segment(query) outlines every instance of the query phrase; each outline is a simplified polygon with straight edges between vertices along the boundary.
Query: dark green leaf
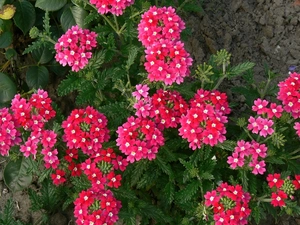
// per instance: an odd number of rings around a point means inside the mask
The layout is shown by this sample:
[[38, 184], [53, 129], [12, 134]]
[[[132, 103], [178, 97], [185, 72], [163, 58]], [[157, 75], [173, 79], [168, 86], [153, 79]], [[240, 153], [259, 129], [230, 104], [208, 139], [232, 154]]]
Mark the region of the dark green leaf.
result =
[[17, 52], [14, 50], [16, 49], [10, 48], [8, 49], [7, 49], [5, 53], [5, 57], [7, 60], [11, 60], [13, 57], [17, 55]]
[[23, 190], [23, 189], [28, 187], [31, 184], [32, 180], [32, 174], [27, 172], [30, 168], [30, 159], [28, 158], [23, 157], [15, 161], [10, 161], [6, 166], [4, 170], [4, 174], [3, 175], [5, 183], [9, 189], [10, 189], [14, 192]]
[[43, 66], [30, 66], [26, 73], [26, 82], [29, 87], [29, 88], [33, 88], [37, 89], [41, 87], [45, 87], [48, 84], [49, 80], [49, 73], [47, 68]]
[[134, 62], [134, 61], [136, 58], [139, 51], [139, 48], [137, 46], [133, 45], [132, 45], [130, 46], [129, 47], [128, 54], [128, 58], [126, 64], [126, 69], [129, 70], [131, 66]]
[[35, 9], [33, 5], [28, 1], [22, 0], [18, 1], [17, 0], [14, 4], [16, 8], [16, 12], [13, 18], [14, 21], [17, 27], [21, 29], [24, 34], [26, 34], [31, 28], [34, 25], [36, 17]]
[[13, 98], [17, 91], [15, 83], [5, 74], [4, 73], [0, 73], [0, 103], [4, 103], [9, 101]]
[[88, 12], [86, 11], [82, 8], [77, 6], [73, 6], [72, 8], [71, 6], [71, 11], [74, 18], [74, 21], [75, 19], [77, 25], [82, 28], [86, 28], [87, 26], [85, 24], [84, 19], [88, 16]]
[[35, 7], [37, 7], [45, 11], [56, 11], [62, 8], [67, 2], [67, 0], [37, 0], [35, 4]]
[[52, 59], [54, 54], [53, 53], [53, 52], [43, 45], [41, 48], [36, 49], [32, 51], [32, 55], [34, 59], [35, 59], [38, 64], [43, 64], [47, 63]]
[[0, 48], [5, 48], [9, 46], [12, 42], [12, 33], [8, 31], [5, 32], [0, 35]]
[[64, 31], [66, 31], [74, 25], [76, 25], [76, 22], [74, 18], [70, 7], [66, 7], [63, 12], [60, 18], [60, 22]]
[[14, 203], [12, 199], [8, 199], [4, 207], [4, 209], [3, 214], [0, 214], [0, 224], [3, 225], [14, 225], [14, 221], [13, 217], [14, 213]]

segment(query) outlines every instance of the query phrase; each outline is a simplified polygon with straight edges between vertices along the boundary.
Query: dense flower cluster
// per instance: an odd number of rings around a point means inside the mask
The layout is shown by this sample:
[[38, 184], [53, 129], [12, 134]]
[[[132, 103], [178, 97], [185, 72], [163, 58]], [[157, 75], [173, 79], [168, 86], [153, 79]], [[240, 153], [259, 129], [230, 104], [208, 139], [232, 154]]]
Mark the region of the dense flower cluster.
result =
[[139, 36], [138, 34], [139, 39], [146, 48], [145, 52], [146, 56], [145, 68], [148, 73], [148, 77], [150, 81], [162, 81], [167, 85], [171, 85], [175, 82], [178, 84], [182, 83], [184, 78], [190, 74], [189, 68], [192, 64], [192, 59], [184, 48], [184, 44], [180, 40], [180, 33], [185, 27], [183, 22], [172, 7], [168, 7], [158, 8], [154, 6], [142, 15], [142, 18], [138, 26]]
[[77, 219], [76, 222], [79, 225], [89, 225], [93, 224], [98, 225], [113, 225], [118, 219], [118, 213], [121, 207], [121, 202], [116, 199], [113, 194], [110, 190], [103, 190], [100, 192], [95, 192], [89, 189], [90, 190], [84, 190], [80, 193], [78, 198], [75, 200], [74, 205], [75, 205], [74, 214]]
[[164, 144], [164, 138], [162, 132], [158, 129], [156, 124], [151, 120], [147, 118], [136, 118], [132, 116], [127, 119], [127, 121], [122, 126], [118, 127], [117, 133], [118, 137], [116, 141], [120, 149], [127, 157], [127, 161], [133, 162], [138, 161], [144, 158], [148, 158], [150, 160], [155, 159], [159, 148], [161, 146]]
[[186, 115], [182, 116], [180, 120], [181, 128], [179, 128], [179, 133], [183, 138], [188, 140], [190, 148], [194, 150], [197, 148], [201, 148], [202, 144], [207, 144], [211, 146], [215, 146], [218, 142], [222, 143], [226, 139], [225, 135], [226, 131], [224, 124], [227, 123], [227, 117], [226, 115], [230, 113], [230, 109], [227, 101], [227, 97], [225, 93], [221, 93], [218, 91], [208, 91], [200, 89], [190, 101], [190, 106], [187, 111]]
[[13, 117], [10, 113], [8, 108], [3, 108], [1, 109], [0, 110], [0, 118], [1, 116], [0, 125], [0, 155], [4, 156], [9, 155], [9, 151], [11, 147], [20, 143], [21, 142], [20, 135], [19, 131], [16, 129], [16, 125]]
[[248, 142], [243, 141], [245, 140], [242, 140], [238, 141], [234, 151], [230, 157], [229, 155], [227, 162], [230, 166], [232, 169], [236, 169], [238, 167], [242, 167], [244, 166], [252, 168], [252, 173], [256, 175], [259, 174], [263, 174], [266, 170], [266, 165], [264, 160], [263, 160], [267, 155], [267, 148], [265, 144], [260, 144], [253, 140], [254, 141]]
[[271, 190], [272, 190], [271, 197], [271, 204], [275, 207], [277, 206], [282, 207], [286, 205], [285, 199], [286, 201], [289, 197], [292, 201], [294, 199], [293, 194], [294, 196], [295, 190], [296, 190], [300, 188], [300, 175], [295, 175], [295, 180], [291, 180], [290, 177], [284, 178], [286, 179], [281, 178], [281, 174], [276, 173], [274, 174], [268, 174], [267, 178], [268, 184]]
[[251, 211], [248, 204], [251, 198], [248, 192], [243, 191], [242, 186], [238, 185], [234, 186], [226, 183], [221, 183], [217, 189], [210, 192], [208, 192], [204, 195], [205, 201], [205, 206], [212, 207], [214, 214], [215, 225], [230, 224], [236, 224], [243, 225], [248, 223], [247, 219], [250, 215]]
[[82, 69], [88, 64], [88, 60], [92, 57], [91, 49], [97, 46], [97, 42], [96, 40], [97, 34], [87, 29], [83, 29], [76, 25], [67, 30], [65, 34], [60, 37], [55, 45], [55, 49], [56, 53], [55, 58], [62, 66], [66, 66], [66, 65], [70, 66], [72, 70], [77, 72]]
[[[1, 146], [0, 155], [8, 155], [11, 147], [17, 144], [25, 157], [29, 157], [32, 154], [35, 159], [39, 147], [42, 149], [40, 153], [44, 155], [45, 167], [48, 168], [56, 168], [58, 163], [57, 149], [54, 149], [56, 142], [56, 133], [53, 131], [45, 129], [45, 125], [49, 120], [53, 118], [56, 114], [51, 105], [51, 100], [48, 96], [47, 92], [39, 89], [36, 93], [32, 94], [29, 100], [22, 98], [18, 93], [12, 100], [10, 109], [4, 108], [0, 110], [1, 119], [0, 124], [1, 131], [0, 136], [0, 144]], [[26, 138], [22, 141], [21, 137], [21, 132], [26, 133]]]
[[94, 0], [89, 0], [90, 3], [96, 6], [98, 13], [102, 14], [106, 14], [110, 13], [115, 15], [117, 16], [122, 15], [126, 7], [127, 7], [133, 4], [134, 2], [134, 0]]
[[101, 113], [96, 110], [92, 107], [89, 106], [84, 109], [76, 109], [72, 111], [67, 120], [63, 121], [62, 126], [64, 130], [63, 140], [67, 143], [68, 148], [73, 149], [81, 149], [84, 153], [88, 155], [92, 155], [97, 152], [102, 148], [102, 143], [109, 140], [109, 131], [107, 128], [107, 120], [105, 116]]
[[[150, 97], [148, 97], [148, 92], [142, 92], [147, 93], [145, 98], [139, 99], [137, 103], [133, 106], [136, 110], [136, 116], [143, 118], [152, 118], [157, 125], [160, 130], [167, 128], [171, 128], [169, 127], [175, 128], [178, 126], [181, 116], [187, 112], [188, 105], [179, 92], [169, 90], [165, 91], [160, 89]], [[134, 91], [133, 95], [137, 95]]]
[[178, 85], [183, 82], [183, 78], [189, 75], [190, 73], [189, 67], [192, 65], [192, 59], [189, 54], [184, 48], [184, 44], [180, 41], [161, 40], [154, 43], [150, 46], [148, 46], [145, 52], [146, 56], [145, 68], [148, 73], [148, 77], [150, 81], [163, 81], [167, 85], [172, 85], [175, 81]]
[[185, 25], [179, 16], [175, 13], [175, 9], [171, 7], [167, 7], [157, 8], [156, 6], [152, 6], [149, 10], [142, 15], [142, 18], [138, 26], [138, 38], [146, 48], [150, 46], [156, 42], [161, 40], [161, 39], [165, 40], [169, 40], [171, 41], [180, 39], [180, 32], [185, 29]]
[[286, 80], [279, 82], [278, 87], [279, 85], [278, 99], [282, 101], [283, 107], [286, 112], [291, 113], [292, 116], [296, 119], [300, 117], [300, 101], [299, 103], [300, 95], [300, 91], [299, 93], [300, 85], [300, 74], [295, 72], [294, 72], [290, 74], [290, 75]]

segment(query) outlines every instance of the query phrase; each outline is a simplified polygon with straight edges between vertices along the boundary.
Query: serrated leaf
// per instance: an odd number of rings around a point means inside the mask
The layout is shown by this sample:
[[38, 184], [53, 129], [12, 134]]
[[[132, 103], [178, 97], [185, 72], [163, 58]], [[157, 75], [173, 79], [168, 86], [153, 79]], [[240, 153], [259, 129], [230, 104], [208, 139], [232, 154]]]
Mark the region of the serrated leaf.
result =
[[37, 0], [35, 4], [35, 7], [39, 8], [45, 11], [56, 11], [62, 8], [67, 2], [67, 0]]
[[35, 50], [43, 47], [44, 46], [44, 42], [43, 42], [39, 40], [38, 41], [32, 42], [31, 45], [30, 45], [24, 50], [23, 55], [26, 54], [27, 54]]
[[228, 73], [230, 78], [241, 74], [247, 71], [248, 70], [252, 69], [255, 65], [255, 63], [249, 62], [243, 62], [245, 63], [238, 64], [238, 65], [231, 68]]
[[181, 202], [186, 202], [191, 200], [194, 196], [198, 190], [201, 184], [200, 181], [196, 180], [193, 180], [192, 182], [188, 184], [185, 188], [179, 191], [176, 195], [176, 199]]
[[105, 56], [107, 51], [105, 50], [102, 50], [98, 51], [91, 56], [93, 57], [89, 60], [88, 67], [90, 68], [97, 69], [101, 67], [101, 66], [105, 61]]
[[233, 152], [235, 148], [237, 145], [238, 144], [234, 141], [229, 140], [225, 140], [223, 143], [218, 143], [215, 147], [221, 148], [221, 149]]
[[175, 195], [175, 186], [172, 182], [168, 182], [164, 189], [163, 188], [164, 197], [169, 205], [170, 204], [173, 202]]
[[37, 89], [42, 87], [42, 88], [46, 87], [49, 81], [49, 74], [48, 69], [44, 66], [30, 66], [26, 73], [26, 82], [29, 87], [29, 88], [33, 88]]
[[12, 199], [8, 199], [5, 205], [4, 206], [3, 214], [0, 214], [0, 224], [3, 225], [14, 225], [14, 221], [13, 217], [14, 213], [14, 203]]
[[82, 82], [82, 78], [78, 77], [78, 75], [74, 74], [70, 74], [69, 76], [60, 83], [57, 90], [58, 96], [63, 96], [77, 89], [81, 86]]
[[19, 28], [22, 30], [23, 34], [26, 34], [31, 28], [34, 24], [36, 19], [36, 15], [34, 6], [28, 1], [25, 0], [15, 1], [14, 5], [17, 9], [15, 14], [13, 18], [14, 22], [18, 28]]
[[126, 64], [126, 70], [129, 70], [131, 66], [134, 62], [134, 60], [135, 60], [140, 49], [136, 46], [132, 45], [130, 46], [129, 47], [128, 54], [128, 58]]
[[24, 158], [21, 158], [16, 161], [10, 161], [5, 167], [3, 176], [5, 183], [8, 188], [14, 192], [19, 191], [20, 191], [26, 188], [31, 184], [32, 180], [32, 174], [27, 172], [29, 169], [31, 165], [30, 163], [30, 159], [28, 158], [22, 157]]
[[7, 31], [3, 32], [0, 36], [0, 48], [7, 48], [12, 42], [13, 36], [11, 32]]
[[155, 161], [154, 161], [164, 173], [168, 175], [170, 179], [173, 179], [174, 178], [174, 174], [170, 165], [163, 160], [163, 158], [158, 155], [157, 156]]
[[14, 97], [17, 92], [17, 89], [15, 83], [5, 74], [0, 72], [0, 103], [1, 103], [9, 102]]

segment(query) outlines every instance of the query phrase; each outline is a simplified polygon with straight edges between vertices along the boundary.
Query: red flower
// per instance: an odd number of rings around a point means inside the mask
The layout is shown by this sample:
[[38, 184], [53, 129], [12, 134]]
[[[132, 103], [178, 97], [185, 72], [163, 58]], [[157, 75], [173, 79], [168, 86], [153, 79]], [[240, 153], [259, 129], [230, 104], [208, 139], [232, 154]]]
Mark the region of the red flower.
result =
[[280, 207], [285, 206], [285, 204], [284, 200], [288, 198], [287, 194], [284, 191], [280, 190], [276, 193], [277, 192], [273, 192], [271, 196], [272, 199], [271, 203], [274, 207], [278, 206]]
[[300, 189], [300, 175], [295, 175], [295, 180], [292, 181], [292, 182], [294, 185], [296, 190]]
[[51, 174], [51, 178], [52, 178], [54, 184], [58, 186], [59, 185], [65, 182], [66, 180], [64, 176], [65, 176], [65, 172], [62, 170], [56, 170], [56, 173], [55, 174]]
[[283, 185], [284, 181], [285, 180], [280, 179], [280, 174], [274, 173], [276, 174], [268, 174], [267, 179], [269, 187], [271, 188], [275, 186], [276, 188], [280, 188]]

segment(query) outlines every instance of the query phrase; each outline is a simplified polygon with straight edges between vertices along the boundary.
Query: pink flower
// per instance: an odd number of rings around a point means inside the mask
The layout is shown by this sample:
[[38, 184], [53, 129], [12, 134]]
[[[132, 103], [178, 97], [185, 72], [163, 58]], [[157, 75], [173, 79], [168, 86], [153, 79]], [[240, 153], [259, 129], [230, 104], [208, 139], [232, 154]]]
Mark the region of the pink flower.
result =
[[258, 174], [262, 174], [260, 175], [264, 174], [265, 170], [266, 171], [265, 167], [266, 165], [264, 160], [260, 161], [259, 162], [257, 161], [250, 162], [249, 166], [253, 168], [253, 169], [252, 173], [256, 175]]
[[97, 46], [96, 38], [97, 34], [86, 29], [81, 28], [76, 25], [67, 30], [67, 32], [59, 38], [57, 43], [55, 44], [55, 48], [56, 52], [55, 59], [63, 66], [69, 65], [72, 69], [72, 71], [78, 72], [79, 70], [84, 68], [88, 63], [88, 59], [92, 57], [92, 53], [91, 52], [92, 48]]
[[262, 127], [259, 133], [260, 136], [267, 137], [265, 136], [269, 135], [273, 134], [274, 130], [275, 129], [271, 128], [274, 123], [272, 120], [262, 119], [261, 121], [261, 125]]
[[270, 107], [267, 111], [268, 118], [271, 119], [275, 116], [276, 118], [280, 118], [282, 114], [283, 110], [282, 106], [280, 105], [275, 104], [277, 103], [271, 103]]
[[152, 6], [149, 10], [142, 15], [142, 18], [138, 26], [138, 38], [146, 48], [161, 40], [179, 41], [180, 37], [180, 32], [185, 28], [185, 24], [181, 19], [175, 12], [175, 8], [169, 7], [157, 8], [156, 6]]
[[91, 4], [95, 5], [98, 10], [98, 13], [103, 14], [111, 13], [117, 16], [122, 15], [126, 7], [127, 7], [133, 4], [134, 2], [134, 0], [109, 0], [111, 1], [103, 0], [89, 0]]
[[235, 169], [238, 165], [238, 167], [242, 167], [244, 164], [244, 158], [240, 158], [238, 153], [236, 152], [235, 152], [231, 155], [233, 156], [229, 156], [227, 162], [227, 163], [231, 165], [229, 166], [233, 169]]
[[296, 130], [296, 134], [300, 137], [300, 123], [299, 122], [295, 122], [295, 125], [292, 127]]
[[266, 113], [268, 111], [266, 107], [267, 106], [269, 102], [266, 100], [261, 100], [260, 98], [254, 101], [254, 105], [252, 106], [252, 110], [256, 112], [257, 112], [258, 116], [259, 115]]
[[149, 89], [150, 88], [146, 85], [139, 84], [137, 85], [136, 86], [136, 91], [132, 93], [132, 97], [133, 96], [138, 100], [140, 100], [142, 98], [147, 98]]
[[259, 130], [260, 132], [261, 126], [261, 125], [258, 120], [253, 117], [251, 115], [249, 119], [248, 118], [249, 125], [247, 126], [248, 130], [252, 131], [253, 133], [258, 134]]

